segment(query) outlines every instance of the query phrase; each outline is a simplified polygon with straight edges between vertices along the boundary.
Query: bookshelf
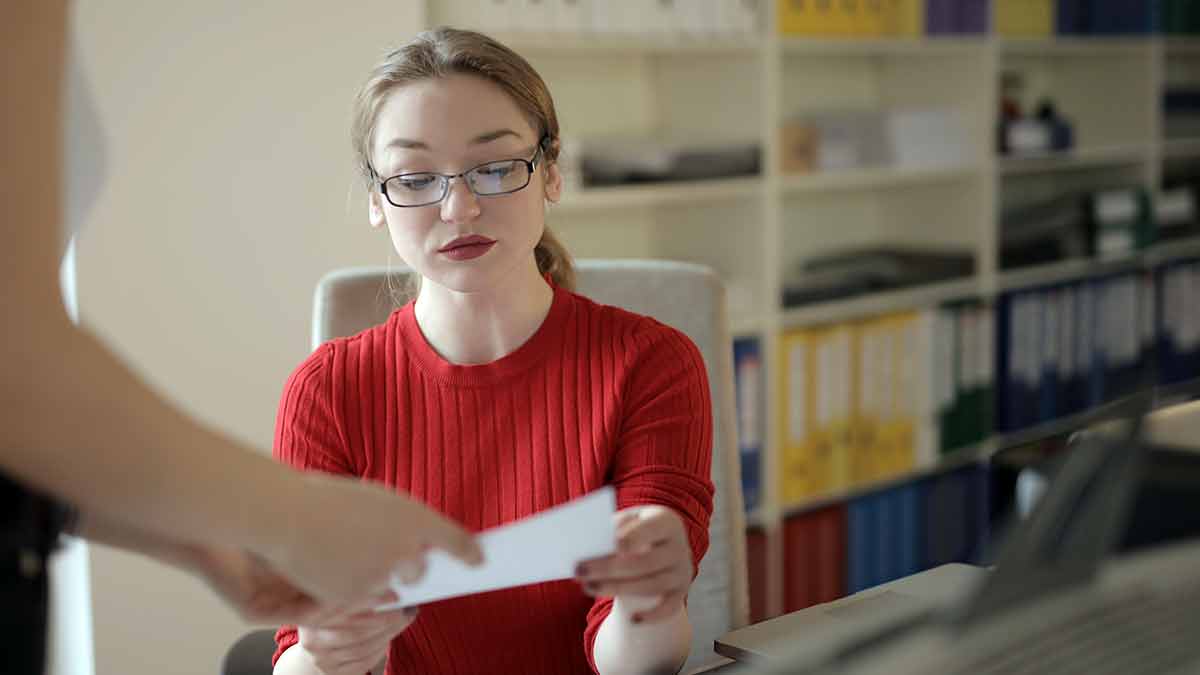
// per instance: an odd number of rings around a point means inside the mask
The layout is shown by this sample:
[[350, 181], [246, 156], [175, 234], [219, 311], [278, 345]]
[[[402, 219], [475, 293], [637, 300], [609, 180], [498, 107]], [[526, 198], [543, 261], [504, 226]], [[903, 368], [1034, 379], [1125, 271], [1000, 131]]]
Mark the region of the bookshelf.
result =
[[[763, 1], [759, 27], [753, 35], [558, 33], [526, 29], [520, 32], [463, 24], [465, 0], [427, 3], [428, 24], [468, 25], [494, 34], [528, 58], [549, 83], [566, 136], [638, 135], [757, 141], [762, 147], [762, 173], [758, 177], [606, 188], [569, 187], [562, 203], [549, 209], [548, 220], [578, 257], [644, 257], [682, 259], [712, 266], [726, 280], [733, 334], [757, 337], [763, 363], [761, 504], [747, 513], [747, 523], [766, 537], [768, 617], [782, 612], [785, 520], [912, 478], [980, 461], [1022, 437], [996, 434], [903, 474], [786, 504], [779, 496], [781, 393], [781, 335], [790, 330], [942, 306], [949, 302], [976, 298], [987, 305], [1008, 291], [1152, 268], [1168, 261], [1200, 256], [1200, 238], [1169, 242], [1118, 258], [1070, 260], [1014, 270], [1000, 270], [1000, 211], [1015, 202], [1085, 189], [1137, 184], [1156, 194], [1168, 163], [1200, 159], [1200, 138], [1165, 138], [1160, 95], [1171, 78], [1200, 78], [1200, 40], [1171, 36], [1002, 38], [991, 36], [876, 38], [809, 38], [780, 35], [773, 2]], [[788, 119], [806, 112], [842, 108], [923, 107], [949, 108], [959, 113], [969, 140], [965, 161], [947, 166], [900, 166], [795, 174], [781, 172], [780, 130]], [[798, 260], [835, 249], [872, 243], [943, 246], [970, 253], [974, 273], [946, 281], [791, 308], [781, 302], [788, 275]], [[1049, 93], [1076, 130], [1074, 150], [1035, 156], [1000, 157], [994, 147], [1001, 76], [1019, 70], [1026, 80], [1023, 108]], [[1085, 424], [1099, 413], [1085, 412], [1053, 422], [1058, 429]]]

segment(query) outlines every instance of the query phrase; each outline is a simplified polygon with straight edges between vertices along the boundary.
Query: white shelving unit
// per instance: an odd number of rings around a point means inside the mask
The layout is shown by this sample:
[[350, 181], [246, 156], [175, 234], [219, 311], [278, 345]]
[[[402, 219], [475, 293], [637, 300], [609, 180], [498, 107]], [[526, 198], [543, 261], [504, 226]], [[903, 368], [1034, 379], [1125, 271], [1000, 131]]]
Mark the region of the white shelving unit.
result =
[[[777, 486], [779, 397], [778, 358], [781, 333], [789, 329], [926, 307], [965, 297], [989, 298], [1013, 288], [1083, 277], [1124, 266], [1149, 265], [1172, 256], [1200, 254], [1200, 241], [1175, 242], [1117, 261], [1077, 260], [1013, 272], [998, 270], [1001, 206], [1090, 187], [1137, 184], [1157, 191], [1166, 161], [1200, 157], [1200, 138], [1167, 141], [1162, 135], [1161, 94], [1173, 60], [1193, 60], [1200, 75], [1200, 42], [1173, 38], [1060, 38], [1017, 40], [989, 37], [890, 39], [806, 39], [778, 35], [773, 11], [766, 11], [759, 36], [553, 35], [504, 31], [495, 34], [531, 61], [550, 85], [565, 137], [637, 135], [756, 141], [762, 145], [762, 175], [752, 178], [570, 190], [548, 218], [578, 257], [653, 257], [683, 259], [711, 265], [727, 280], [734, 333], [759, 335], [766, 375], [762, 504], [748, 520], [767, 534], [769, 616], [780, 612], [782, 599], [782, 525], [787, 515], [856, 495], [863, 487], [797, 504], [781, 504]], [[964, 118], [971, 145], [963, 165], [931, 168], [892, 167], [797, 175], [781, 173], [778, 134], [786, 119], [821, 108], [951, 107]], [[973, 254], [974, 275], [935, 284], [791, 309], [780, 306], [787, 271], [797, 260], [839, 248], [865, 244], [940, 244]], [[997, 157], [994, 148], [1001, 74], [1012, 69], [1023, 73], [1027, 82], [1026, 110], [1047, 94], [1074, 125], [1075, 150], [1034, 157]], [[945, 457], [946, 462], [972, 461], [996, 446], [994, 441]], [[444, 2], [428, 4], [430, 25], [448, 22]]]

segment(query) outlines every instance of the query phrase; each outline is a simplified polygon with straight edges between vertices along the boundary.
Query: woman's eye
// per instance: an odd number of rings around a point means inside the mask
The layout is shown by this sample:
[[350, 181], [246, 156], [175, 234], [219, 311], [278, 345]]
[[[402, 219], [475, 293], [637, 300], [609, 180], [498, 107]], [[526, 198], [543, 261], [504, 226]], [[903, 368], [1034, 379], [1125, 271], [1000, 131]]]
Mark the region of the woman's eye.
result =
[[430, 175], [422, 175], [420, 176], [410, 176], [398, 178], [395, 182], [401, 187], [408, 190], [417, 191], [424, 190], [431, 186], [437, 177]]
[[501, 163], [503, 164], [488, 165], [480, 168], [479, 171], [481, 175], [492, 177], [503, 177], [512, 172], [513, 168], [511, 163]]

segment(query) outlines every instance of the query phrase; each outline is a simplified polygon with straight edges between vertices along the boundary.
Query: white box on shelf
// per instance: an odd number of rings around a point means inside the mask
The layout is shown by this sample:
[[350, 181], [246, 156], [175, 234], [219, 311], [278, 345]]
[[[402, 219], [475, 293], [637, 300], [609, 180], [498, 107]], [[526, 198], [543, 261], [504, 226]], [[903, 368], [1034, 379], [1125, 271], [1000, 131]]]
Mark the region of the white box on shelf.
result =
[[895, 165], [902, 167], [934, 167], [961, 166], [968, 162], [967, 149], [969, 145], [968, 134], [959, 111], [951, 109], [905, 109], [888, 111], [886, 122], [889, 140]]
[[1052, 146], [1050, 126], [1039, 120], [1018, 120], [1008, 124], [1004, 131], [1009, 152], [1011, 155], [1036, 154], [1048, 152]]
[[868, 167], [886, 166], [891, 163], [890, 148], [885, 135], [883, 116], [880, 112], [871, 110], [843, 110], [808, 114], [804, 118], [816, 131], [816, 169], [823, 171], [847, 170]]

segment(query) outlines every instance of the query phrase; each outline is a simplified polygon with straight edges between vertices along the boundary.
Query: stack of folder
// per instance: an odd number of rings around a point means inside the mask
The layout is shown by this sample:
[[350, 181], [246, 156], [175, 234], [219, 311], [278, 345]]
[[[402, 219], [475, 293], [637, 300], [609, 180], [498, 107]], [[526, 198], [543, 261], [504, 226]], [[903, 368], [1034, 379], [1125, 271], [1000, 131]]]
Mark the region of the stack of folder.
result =
[[760, 528], [750, 528], [746, 534], [748, 587], [749, 593], [749, 619], [752, 624], [771, 618], [768, 612], [768, 593], [769, 557], [766, 533]]
[[1056, 9], [1054, 0], [995, 0], [994, 11], [995, 33], [1001, 36], [1026, 38], [1037, 37], [1047, 37], [1054, 34]]
[[992, 520], [991, 470], [984, 464], [972, 464], [874, 491], [837, 504], [791, 516], [784, 524], [784, 610], [790, 612], [832, 600], [949, 562], [982, 563], [987, 552]]
[[921, 35], [925, 30], [925, 0], [777, 0], [777, 18], [779, 30], [782, 34], [813, 37], [845, 37], [866, 38], [887, 36], [892, 37], [913, 37]]
[[847, 533], [846, 508], [840, 504], [789, 517], [784, 526], [784, 612], [790, 612], [837, 599], [846, 595], [847, 553], [846, 541]]
[[1157, 324], [1157, 354], [1160, 380], [1165, 384], [1176, 383], [1200, 377], [1200, 291], [1200, 261], [1180, 261], [1164, 265], [1157, 274], [1161, 298], [1161, 310]]
[[991, 8], [991, 0], [927, 0], [926, 15], [926, 32], [931, 35], [960, 34], [982, 34], [988, 31]]
[[936, 400], [937, 430], [936, 450], [940, 454], [975, 445], [986, 439], [993, 432], [995, 333], [992, 307], [978, 301], [964, 301], [949, 304], [936, 310], [934, 317], [936, 333], [934, 337], [935, 350], [944, 356], [934, 361], [934, 395]]
[[741, 467], [742, 488], [745, 510], [752, 511], [761, 504], [761, 463], [763, 440], [764, 383], [762, 375], [762, 363], [759, 340], [755, 337], [744, 337], [734, 340], [734, 369], [736, 393], [737, 433]]
[[1176, 35], [1189, 35], [1200, 34], [1200, 4], [1194, 0], [1160, 0], [1159, 12], [1161, 32]]
[[1006, 433], [1086, 410], [1137, 391], [1144, 383], [1143, 367], [1156, 339], [1156, 306], [1154, 274], [1132, 272], [1012, 292], [1000, 297], [997, 320], [997, 428]]
[[[1168, 15], [1175, 12], [1175, 0], [1057, 0], [1056, 15], [1056, 28], [1058, 34], [1084, 34], [1101, 35], [1146, 34], [1156, 31], [1160, 23], [1168, 20]], [[1181, 0], [1177, 3], [1181, 7], [1194, 4], [1193, 0]]]
[[785, 505], [850, 487], [902, 475], [917, 466], [932, 464], [941, 452], [977, 442], [990, 432], [992, 337], [990, 310], [975, 303], [919, 312], [907, 312], [839, 324], [794, 330], [782, 335], [779, 359], [779, 437], [781, 441], [779, 491]]

